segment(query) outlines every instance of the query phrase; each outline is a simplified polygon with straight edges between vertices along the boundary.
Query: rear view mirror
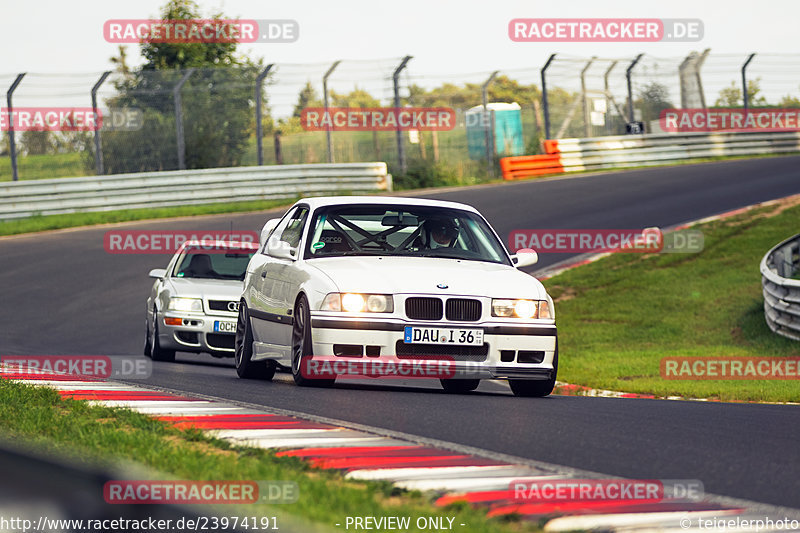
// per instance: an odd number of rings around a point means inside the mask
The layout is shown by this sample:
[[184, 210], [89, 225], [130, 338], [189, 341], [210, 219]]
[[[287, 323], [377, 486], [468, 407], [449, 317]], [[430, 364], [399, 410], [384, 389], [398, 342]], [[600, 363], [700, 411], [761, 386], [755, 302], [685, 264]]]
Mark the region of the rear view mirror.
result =
[[415, 227], [419, 225], [419, 221], [417, 217], [413, 215], [397, 216], [399, 215], [387, 215], [382, 218], [381, 225], [384, 226], [399, 226], [408, 227], [412, 226]]

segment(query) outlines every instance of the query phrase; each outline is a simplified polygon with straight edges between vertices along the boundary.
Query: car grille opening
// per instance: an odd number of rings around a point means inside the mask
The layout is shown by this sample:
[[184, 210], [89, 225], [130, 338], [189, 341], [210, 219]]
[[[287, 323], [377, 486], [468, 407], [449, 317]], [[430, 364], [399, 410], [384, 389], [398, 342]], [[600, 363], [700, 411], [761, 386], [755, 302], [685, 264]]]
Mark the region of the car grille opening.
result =
[[196, 332], [177, 331], [175, 334], [177, 339], [181, 342], [187, 344], [195, 345], [199, 345], [198, 336]]
[[521, 350], [518, 352], [517, 361], [519, 363], [528, 363], [537, 364], [542, 362], [544, 358], [545, 352], [543, 351], [529, 351]]
[[337, 344], [333, 344], [333, 351], [335, 356], [346, 357], [362, 357], [363, 353], [363, 346], [361, 345]]
[[381, 354], [381, 346], [373, 346], [370, 345], [366, 346], [366, 355], [369, 357], [379, 357]]
[[446, 305], [446, 318], [451, 321], [479, 321], [481, 317], [482, 307], [480, 300], [472, 299], [452, 298], [447, 300]]
[[501, 362], [514, 362], [515, 352], [514, 350], [500, 350], [500, 358]]
[[208, 300], [209, 309], [215, 311], [238, 312], [238, 301], [220, 300]]
[[410, 319], [423, 320], [441, 320], [443, 315], [443, 304], [441, 299], [437, 298], [415, 297], [411, 297], [406, 300], [405, 305], [406, 314]]
[[225, 350], [234, 350], [235, 335], [229, 334], [207, 333], [206, 336], [207, 343], [211, 348]]
[[428, 357], [434, 358], [437, 356], [442, 356], [457, 361], [473, 361], [478, 362], [486, 360], [489, 350], [489, 345], [486, 343], [480, 346], [461, 346], [430, 344], [408, 344], [398, 339], [395, 348], [397, 357], [401, 359], [405, 358]]

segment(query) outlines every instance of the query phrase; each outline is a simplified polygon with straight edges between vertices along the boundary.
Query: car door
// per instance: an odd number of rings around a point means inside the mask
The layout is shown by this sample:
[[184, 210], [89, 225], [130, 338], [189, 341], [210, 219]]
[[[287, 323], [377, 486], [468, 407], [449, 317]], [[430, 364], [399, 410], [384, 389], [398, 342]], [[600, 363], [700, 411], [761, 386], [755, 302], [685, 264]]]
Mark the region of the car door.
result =
[[274, 234], [282, 247], [296, 250], [294, 258], [279, 258], [271, 257], [271, 261], [266, 266], [265, 284], [272, 285], [272, 293], [276, 305], [275, 313], [280, 315], [275, 331], [279, 343], [285, 346], [291, 346], [291, 337], [293, 317], [293, 310], [299, 286], [297, 260], [301, 253], [300, 246], [305, 226], [308, 219], [309, 210], [308, 206], [298, 206], [294, 213], [287, 217], [286, 224], [276, 230]]
[[[272, 353], [284, 353], [291, 342], [292, 304], [287, 304], [291, 300], [289, 279], [294, 261], [269, 255], [266, 246], [260, 252], [253, 266], [253, 278], [251, 282], [252, 291], [250, 295], [252, 324], [254, 332], [254, 340], [260, 345], [257, 352]], [[298, 206], [286, 214], [272, 233], [268, 241], [284, 242], [284, 246], [298, 247], [301, 233], [308, 214], [308, 207]]]

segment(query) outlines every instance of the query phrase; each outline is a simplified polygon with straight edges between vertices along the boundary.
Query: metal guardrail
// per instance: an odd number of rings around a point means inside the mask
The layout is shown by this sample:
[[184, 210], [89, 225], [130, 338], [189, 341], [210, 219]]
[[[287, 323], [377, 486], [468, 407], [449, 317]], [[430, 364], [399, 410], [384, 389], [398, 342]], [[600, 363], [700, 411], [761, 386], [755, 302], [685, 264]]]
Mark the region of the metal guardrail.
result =
[[800, 340], [800, 279], [789, 279], [800, 271], [800, 233], [782, 242], [771, 249], [762, 259], [760, 267], [764, 300], [764, 309], [766, 322], [772, 331], [780, 335], [796, 340]]
[[28, 217], [37, 214], [45, 215], [138, 208], [175, 206], [271, 199], [292, 199], [298, 196], [315, 196], [327, 194], [392, 191], [392, 179], [384, 162], [364, 163], [316, 164], [243, 167], [123, 174], [98, 177], [64, 178], [4, 183], [0, 184], [0, 220]]
[[545, 142], [546, 155], [513, 157], [500, 159], [505, 179], [588, 170], [596, 170], [637, 166], [653, 166], [666, 163], [713, 157], [791, 153], [800, 152], [800, 132], [720, 132], [714, 133], [660, 134], [550, 140]]

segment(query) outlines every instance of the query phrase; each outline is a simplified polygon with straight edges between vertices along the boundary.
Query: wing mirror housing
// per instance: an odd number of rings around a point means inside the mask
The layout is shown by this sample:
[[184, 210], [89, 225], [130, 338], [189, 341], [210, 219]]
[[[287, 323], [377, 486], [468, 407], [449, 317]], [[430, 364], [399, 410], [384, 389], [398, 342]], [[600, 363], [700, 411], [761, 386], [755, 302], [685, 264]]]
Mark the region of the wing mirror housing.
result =
[[268, 255], [275, 258], [291, 260], [296, 260], [297, 256], [297, 249], [290, 246], [287, 242], [278, 240], [273, 238], [268, 241], [266, 250]]
[[511, 256], [512, 262], [516, 268], [522, 268], [528, 266], [535, 265], [538, 261], [538, 256], [537, 252], [532, 249], [527, 248], [516, 251], [518, 252]]
[[260, 235], [259, 242], [261, 248], [263, 248], [267, 238], [270, 234], [275, 228], [279, 222], [281, 218], [275, 218], [267, 221], [262, 228]]
[[162, 279], [166, 277], [166, 269], [152, 269], [148, 274], [150, 278], [158, 279]]

